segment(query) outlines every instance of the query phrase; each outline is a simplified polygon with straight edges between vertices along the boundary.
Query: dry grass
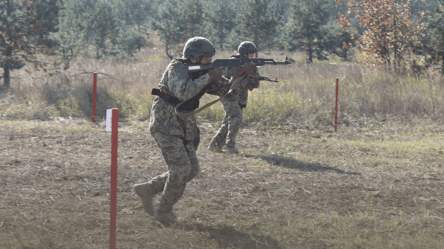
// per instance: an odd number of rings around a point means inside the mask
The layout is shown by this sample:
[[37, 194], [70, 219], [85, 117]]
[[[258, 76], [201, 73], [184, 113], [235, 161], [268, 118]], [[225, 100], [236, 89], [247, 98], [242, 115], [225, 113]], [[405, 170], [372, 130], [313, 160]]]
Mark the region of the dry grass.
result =
[[[337, 76], [340, 80], [340, 122], [344, 125], [349, 125], [352, 117], [372, 117], [382, 120], [389, 116], [396, 116], [403, 119], [424, 118], [442, 119], [444, 100], [444, 86], [442, 78], [433, 76], [395, 75], [388, 72], [375, 72], [361, 66], [347, 62], [304, 64], [302, 54], [289, 54], [296, 63], [285, 66], [265, 66], [260, 69], [260, 74], [279, 79], [280, 83], [262, 82], [260, 88], [250, 93], [249, 107], [245, 112], [244, 124], [258, 123], [277, 124], [284, 122], [304, 119], [316, 123], [331, 124], [334, 107], [334, 84]], [[92, 97], [92, 72], [99, 72], [97, 114], [99, 119], [104, 117], [106, 109], [117, 107], [124, 118], [142, 121], [148, 119], [152, 101], [151, 89], [157, 85], [169, 61], [158, 50], [150, 48], [144, 50], [131, 60], [95, 59], [79, 59], [71, 63], [71, 68], [56, 76], [49, 76], [43, 72], [34, 72], [28, 68], [13, 72], [12, 87], [11, 94], [4, 93], [0, 103], [0, 115], [7, 119], [35, 119], [48, 120], [55, 117], [77, 117], [89, 119], [91, 115]], [[221, 105], [216, 105], [200, 114], [204, 118], [218, 121], [222, 119], [224, 112]], [[274, 51], [269, 54], [259, 54], [260, 57], [270, 57], [280, 62], [287, 56]], [[215, 58], [227, 58], [232, 53], [222, 52]], [[215, 98], [211, 96], [205, 96], [204, 102]]]

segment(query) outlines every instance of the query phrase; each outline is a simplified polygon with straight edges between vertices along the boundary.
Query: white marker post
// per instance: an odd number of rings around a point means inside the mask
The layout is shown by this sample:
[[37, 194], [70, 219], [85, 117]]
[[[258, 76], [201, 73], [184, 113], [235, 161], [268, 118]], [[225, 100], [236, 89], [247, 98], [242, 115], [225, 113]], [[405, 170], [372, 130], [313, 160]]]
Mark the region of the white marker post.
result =
[[111, 127], [112, 113], [112, 109], [107, 109], [106, 114], [106, 130], [107, 132], [111, 131]]

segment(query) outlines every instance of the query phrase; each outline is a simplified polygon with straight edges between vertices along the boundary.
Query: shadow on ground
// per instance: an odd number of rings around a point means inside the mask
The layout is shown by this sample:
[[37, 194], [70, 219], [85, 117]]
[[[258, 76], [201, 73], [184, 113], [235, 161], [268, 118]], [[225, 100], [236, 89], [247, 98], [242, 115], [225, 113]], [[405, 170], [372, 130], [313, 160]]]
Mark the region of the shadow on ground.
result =
[[217, 242], [220, 248], [230, 248], [253, 249], [280, 249], [278, 241], [269, 236], [253, 234], [243, 232], [236, 230], [233, 226], [221, 225], [216, 227], [200, 224], [188, 224], [184, 229], [188, 231], [198, 231], [202, 233], [206, 233], [209, 235], [209, 239]]
[[274, 155], [262, 156], [264, 155], [242, 155], [248, 158], [252, 158], [261, 159], [274, 166], [280, 166], [291, 169], [298, 169], [302, 171], [333, 171], [339, 174], [359, 175], [359, 173], [353, 172], [349, 172], [317, 163], [306, 163], [295, 159], [291, 157], [286, 157]]

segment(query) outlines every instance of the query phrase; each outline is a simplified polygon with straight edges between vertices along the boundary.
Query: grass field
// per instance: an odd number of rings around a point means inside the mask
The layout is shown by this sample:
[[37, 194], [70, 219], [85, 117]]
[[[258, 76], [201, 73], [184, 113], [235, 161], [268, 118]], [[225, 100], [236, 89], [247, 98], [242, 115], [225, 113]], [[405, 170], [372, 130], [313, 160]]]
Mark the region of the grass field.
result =
[[[260, 88], [251, 92], [243, 126], [238, 136], [239, 155], [214, 154], [206, 148], [217, 130], [224, 111], [219, 104], [198, 115], [202, 138], [198, 153], [201, 165], [201, 173], [188, 184], [183, 197], [175, 207], [176, 215], [187, 220], [186, 226], [178, 228], [159, 227], [144, 211], [131, 186], [164, 172], [166, 167], [161, 154], [149, 132], [147, 119], [152, 98], [147, 94], [156, 84], [168, 63], [167, 59], [150, 59], [156, 51], [150, 50], [146, 56], [133, 61], [80, 61], [62, 75], [50, 77], [42, 73], [15, 71], [12, 92], [1, 95], [0, 103], [0, 248], [108, 248], [109, 232], [110, 133], [106, 133], [102, 118], [97, 124], [90, 123], [90, 75], [84, 72], [99, 71], [99, 114], [112, 107], [119, 107], [122, 114], [119, 130], [117, 248], [444, 248], [444, 199], [443, 156], [444, 150], [443, 99], [443, 80], [433, 77], [396, 76], [375, 72], [347, 63], [306, 65], [298, 63], [300, 55], [290, 55], [297, 63], [285, 68], [262, 67], [260, 74], [279, 79], [280, 83], [262, 83]], [[337, 133], [332, 126], [335, 77], [340, 77], [340, 119]], [[282, 54], [272, 53], [273, 58], [281, 60]], [[206, 97], [205, 102], [214, 97]]]

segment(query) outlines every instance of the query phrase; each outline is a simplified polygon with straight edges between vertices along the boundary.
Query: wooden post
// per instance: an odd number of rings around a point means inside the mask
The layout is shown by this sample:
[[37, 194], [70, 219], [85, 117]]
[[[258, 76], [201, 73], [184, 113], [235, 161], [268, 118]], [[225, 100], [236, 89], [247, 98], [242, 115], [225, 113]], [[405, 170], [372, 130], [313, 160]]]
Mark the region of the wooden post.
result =
[[109, 249], [116, 249], [116, 220], [117, 188], [117, 167], [118, 133], [118, 109], [114, 108], [112, 110], [112, 125], [111, 130], [112, 128], [111, 147], [111, 180], [110, 203], [110, 232]]
[[94, 72], [93, 77], [93, 95], [92, 112], [92, 122], [95, 123], [96, 121], [96, 104], [97, 86], [97, 74], [98, 73]]
[[339, 78], [336, 78], [336, 91], [335, 106], [335, 110], [334, 125], [334, 129], [336, 133], [337, 130], [337, 121], [338, 117], [337, 119], [338, 109], [338, 99], [339, 83]]

